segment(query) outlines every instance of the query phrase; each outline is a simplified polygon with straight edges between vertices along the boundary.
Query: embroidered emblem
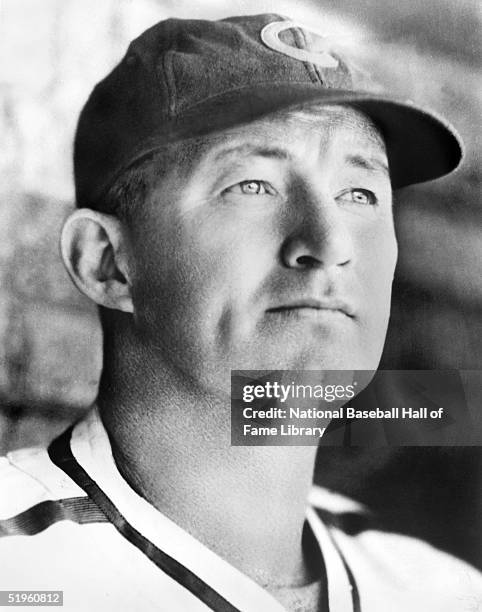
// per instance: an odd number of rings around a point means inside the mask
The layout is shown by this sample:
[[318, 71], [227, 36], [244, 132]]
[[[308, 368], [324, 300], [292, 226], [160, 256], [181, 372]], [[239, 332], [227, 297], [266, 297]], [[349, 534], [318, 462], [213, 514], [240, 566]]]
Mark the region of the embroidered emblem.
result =
[[261, 31], [261, 38], [265, 45], [274, 50], [300, 61], [308, 61], [319, 66], [329, 68], [337, 68], [339, 63], [329, 52], [324, 50], [318, 51], [311, 51], [290, 46], [282, 41], [279, 36], [282, 31], [296, 27], [314, 34], [321, 38], [326, 40], [326, 36], [324, 36], [317, 31], [311, 28], [294, 21], [278, 21], [267, 24]]

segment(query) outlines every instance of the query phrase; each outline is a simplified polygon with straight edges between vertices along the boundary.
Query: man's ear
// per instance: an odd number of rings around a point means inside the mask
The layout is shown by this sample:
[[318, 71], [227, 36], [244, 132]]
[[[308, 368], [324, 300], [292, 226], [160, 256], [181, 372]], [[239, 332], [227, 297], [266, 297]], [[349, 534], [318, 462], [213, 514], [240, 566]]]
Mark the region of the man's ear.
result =
[[101, 306], [126, 312], [133, 312], [127, 243], [120, 221], [116, 217], [87, 209], [79, 209], [69, 216], [63, 227], [60, 244], [62, 257], [67, 270], [77, 288], [88, 297]]

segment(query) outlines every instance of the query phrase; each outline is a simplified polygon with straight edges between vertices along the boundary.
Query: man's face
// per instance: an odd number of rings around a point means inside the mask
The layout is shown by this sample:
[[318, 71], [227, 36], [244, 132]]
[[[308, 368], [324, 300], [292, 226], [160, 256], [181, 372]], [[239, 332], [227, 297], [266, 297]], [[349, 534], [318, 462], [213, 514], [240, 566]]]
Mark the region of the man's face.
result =
[[393, 223], [391, 191], [384, 143], [368, 119], [349, 107], [331, 107], [270, 117], [229, 130], [203, 141], [192, 159], [172, 168], [157, 183], [131, 231], [134, 266], [133, 292], [136, 322], [144, 342], [151, 345], [165, 364], [190, 375], [198, 383], [210, 389], [228, 388], [230, 369], [375, 369], [379, 363], [388, 321], [391, 287], [397, 252]]

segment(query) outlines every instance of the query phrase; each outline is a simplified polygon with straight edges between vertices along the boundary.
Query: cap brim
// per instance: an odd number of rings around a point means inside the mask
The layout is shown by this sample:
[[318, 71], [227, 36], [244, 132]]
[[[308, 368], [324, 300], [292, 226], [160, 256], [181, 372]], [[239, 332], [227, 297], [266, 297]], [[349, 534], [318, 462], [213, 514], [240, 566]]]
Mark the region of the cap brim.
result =
[[213, 97], [182, 112], [182, 116], [173, 121], [166, 135], [169, 141], [183, 138], [200, 136], [258, 119], [267, 114], [307, 103], [346, 104], [355, 106], [371, 118], [380, 130], [385, 140], [393, 188], [397, 188], [438, 178], [451, 172], [459, 165], [463, 155], [462, 142], [454, 128], [435, 114], [407, 102], [371, 93], [331, 89], [323, 89], [318, 85], [290, 83], [269, 83], [235, 90]]

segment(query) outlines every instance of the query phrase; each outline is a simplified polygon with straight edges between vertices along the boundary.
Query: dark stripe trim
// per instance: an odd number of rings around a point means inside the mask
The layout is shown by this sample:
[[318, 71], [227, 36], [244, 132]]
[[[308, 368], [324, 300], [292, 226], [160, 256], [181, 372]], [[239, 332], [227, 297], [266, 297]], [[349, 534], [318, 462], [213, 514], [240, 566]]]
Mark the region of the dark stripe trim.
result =
[[335, 542], [335, 545], [345, 568], [350, 583], [351, 591], [351, 595], [353, 608], [353, 612], [361, 612], [361, 608], [360, 597], [357, 585], [353, 574], [343, 555], [338, 547]]
[[48, 451], [51, 460], [82, 488], [107, 518], [122, 535], [142, 552], [165, 573], [216, 612], [240, 612], [236, 608], [196, 575], [177, 561], [159, 549], [132, 526], [126, 520], [108, 497], [77, 462], [71, 451], [70, 442], [72, 427], [50, 444]]
[[[328, 533], [331, 540], [340, 557], [348, 577], [351, 589], [351, 595], [353, 612], [361, 612], [361, 608], [360, 597], [355, 578], [338, 545], [328, 528]], [[323, 521], [324, 519], [324, 515], [329, 514], [325, 511], [321, 511], [318, 507], [315, 510]], [[332, 518], [336, 516], [330, 513], [331, 521], [331, 525], [336, 524]], [[329, 519], [323, 522], [330, 524]]]
[[0, 537], [20, 535], [32, 536], [38, 534], [57, 522], [67, 520], [80, 524], [107, 522], [106, 518], [93, 501], [87, 497], [73, 497], [64, 499], [43, 501], [10, 518], [0, 520]]
[[327, 573], [325, 560], [319, 543], [308, 521], [306, 521], [303, 533], [303, 537], [304, 551], [308, 552], [311, 547], [311, 565], [319, 568], [319, 572], [318, 577], [321, 582], [320, 596], [318, 603], [318, 610], [329, 612], [329, 600], [328, 596], [329, 590]]

